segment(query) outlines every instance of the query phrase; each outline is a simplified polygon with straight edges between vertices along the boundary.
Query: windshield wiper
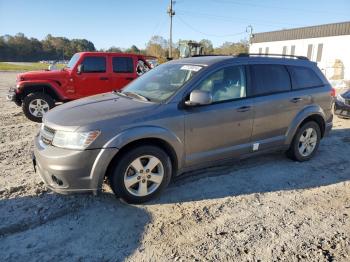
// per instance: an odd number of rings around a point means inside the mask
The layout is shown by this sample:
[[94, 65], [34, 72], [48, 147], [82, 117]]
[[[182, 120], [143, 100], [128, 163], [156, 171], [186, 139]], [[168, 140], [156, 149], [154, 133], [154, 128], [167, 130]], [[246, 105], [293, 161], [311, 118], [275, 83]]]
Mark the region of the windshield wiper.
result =
[[116, 89], [112, 91], [112, 93], [116, 94], [126, 97], [128, 96], [126, 95], [125, 94], [120, 91], [122, 90], [116, 90]]
[[150, 101], [150, 99], [144, 96], [134, 92], [126, 91], [124, 92], [120, 92], [120, 94], [123, 94], [127, 96], [132, 97], [143, 100], [144, 101]]

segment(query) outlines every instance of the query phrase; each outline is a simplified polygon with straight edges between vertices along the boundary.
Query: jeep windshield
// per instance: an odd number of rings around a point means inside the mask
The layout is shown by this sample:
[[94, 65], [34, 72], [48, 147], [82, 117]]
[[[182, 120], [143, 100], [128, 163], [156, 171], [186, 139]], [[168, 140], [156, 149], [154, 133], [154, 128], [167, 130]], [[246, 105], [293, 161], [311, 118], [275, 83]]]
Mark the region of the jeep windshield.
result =
[[74, 54], [70, 60], [65, 68], [72, 69], [78, 60], [79, 60], [80, 54], [76, 53], [77, 54]]
[[164, 64], [157, 67], [151, 70], [129, 84], [120, 92], [121, 94], [132, 97], [137, 99], [137, 96], [141, 98], [142, 97], [146, 100], [153, 102], [160, 102], [164, 101], [170, 97], [178, 90], [196, 74], [203, 67], [195, 65], [174, 64]]

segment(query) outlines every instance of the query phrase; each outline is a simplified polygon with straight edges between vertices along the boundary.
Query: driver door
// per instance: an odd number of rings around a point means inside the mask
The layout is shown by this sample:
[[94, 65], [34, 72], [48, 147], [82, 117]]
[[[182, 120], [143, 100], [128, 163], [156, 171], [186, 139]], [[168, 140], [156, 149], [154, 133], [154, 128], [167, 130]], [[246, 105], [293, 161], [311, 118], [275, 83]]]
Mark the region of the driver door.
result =
[[196, 89], [210, 92], [213, 98], [213, 102], [207, 105], [188, 107], [185, 114], [185, 134], [186, 156], [186, 165], [189, 166], [200, 164], [209, 161], [209, 162], [232, 157], [250, 152], [250, 142], [252, 133], [253, 117], [253, 99], [247, 98], [246, 93], [246, 79], [244, 66], [230, 66], [221, 69], [213, 73], [203, 80]]
[[74, 81], [76, 88], [77, 98], [89, 96], [105, 92], [104, 90], [107, 90], [111, 84], [110, 81], [109, 75], [107, 71], [107, 59], [105, 55], [101, 56], [95, 55], [93, 56], [85, 56], [81, 64], [82, 66], [82, 70], [80, 73], [76, 73]]

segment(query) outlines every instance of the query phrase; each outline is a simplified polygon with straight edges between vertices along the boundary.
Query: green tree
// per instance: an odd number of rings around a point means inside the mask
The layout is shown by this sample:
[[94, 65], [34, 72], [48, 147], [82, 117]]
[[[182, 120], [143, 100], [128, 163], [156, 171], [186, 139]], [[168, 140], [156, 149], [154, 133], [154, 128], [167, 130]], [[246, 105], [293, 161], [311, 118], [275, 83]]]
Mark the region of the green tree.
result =
[[0, 61], [27, 61], [50, 60], [69, 59], [75, 52], [90, 51], [96, 51], [93, 43], [85, 39], [76, 39], [70, 40], [64, 37], [55, 37], [49, 34], [44, 40], [40, 41], [35, 38], [27, 38], [23, 33], [19, 33], [14, 36], [6, 35], [0, 37]]
[[109, 52], [113, 52], [122, 53], [122, 52], [121, 48], [113, 46], [111, 47], [105, 51]]
[[152, 36], [148, 43], [147, 42], [146, 50], [146, 54], [148, 55], [157, 57], [160, 61], [161, 62], [167, 61], [166, 60], [168, 52], [167, 47], [167, 40], [160, 36]]
[[140, 50], [137, 46], [133, 45], [129, 48], [125, 50], [127, 51], [124, 52], [128, 53], [139, 54], [140, 52]]
[[249, 48], [248, 42], [244, 40], [241, 40], [241, 41], [237, 43], [229, 42], [225, 42], [219, 47], [214, 49], [214, 53], [216, 54], [231, 55], [236, 55], [240, 53], [247, 53]]
[[203, 39], [198, 43], [202, 44], [204, 52], [204, 54], [213, 54], [214, 50], [213, 45], [211, 41], [207, 39]]

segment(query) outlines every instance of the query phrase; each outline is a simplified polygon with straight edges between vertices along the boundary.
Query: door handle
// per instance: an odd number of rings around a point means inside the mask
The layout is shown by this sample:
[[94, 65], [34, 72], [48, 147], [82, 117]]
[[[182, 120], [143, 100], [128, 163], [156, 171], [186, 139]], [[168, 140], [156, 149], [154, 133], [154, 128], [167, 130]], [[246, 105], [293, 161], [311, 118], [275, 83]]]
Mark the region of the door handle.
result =
[[291, 99], [290, 101], [294, 103], [297, 103], [303, 100], [302, 98], [298, 97]]
[[126, 78], [126, 80], [134, 80], [134, 78], [133, 77], [130, 77]]
[[101, 77], [98, 79], [103, 80], [108, 80], [108, 77]]
[[246, 112], [250, 110], [251, 108], [251, 106], [243, 106], [239, 108], [238, 107], [237, 112]]

